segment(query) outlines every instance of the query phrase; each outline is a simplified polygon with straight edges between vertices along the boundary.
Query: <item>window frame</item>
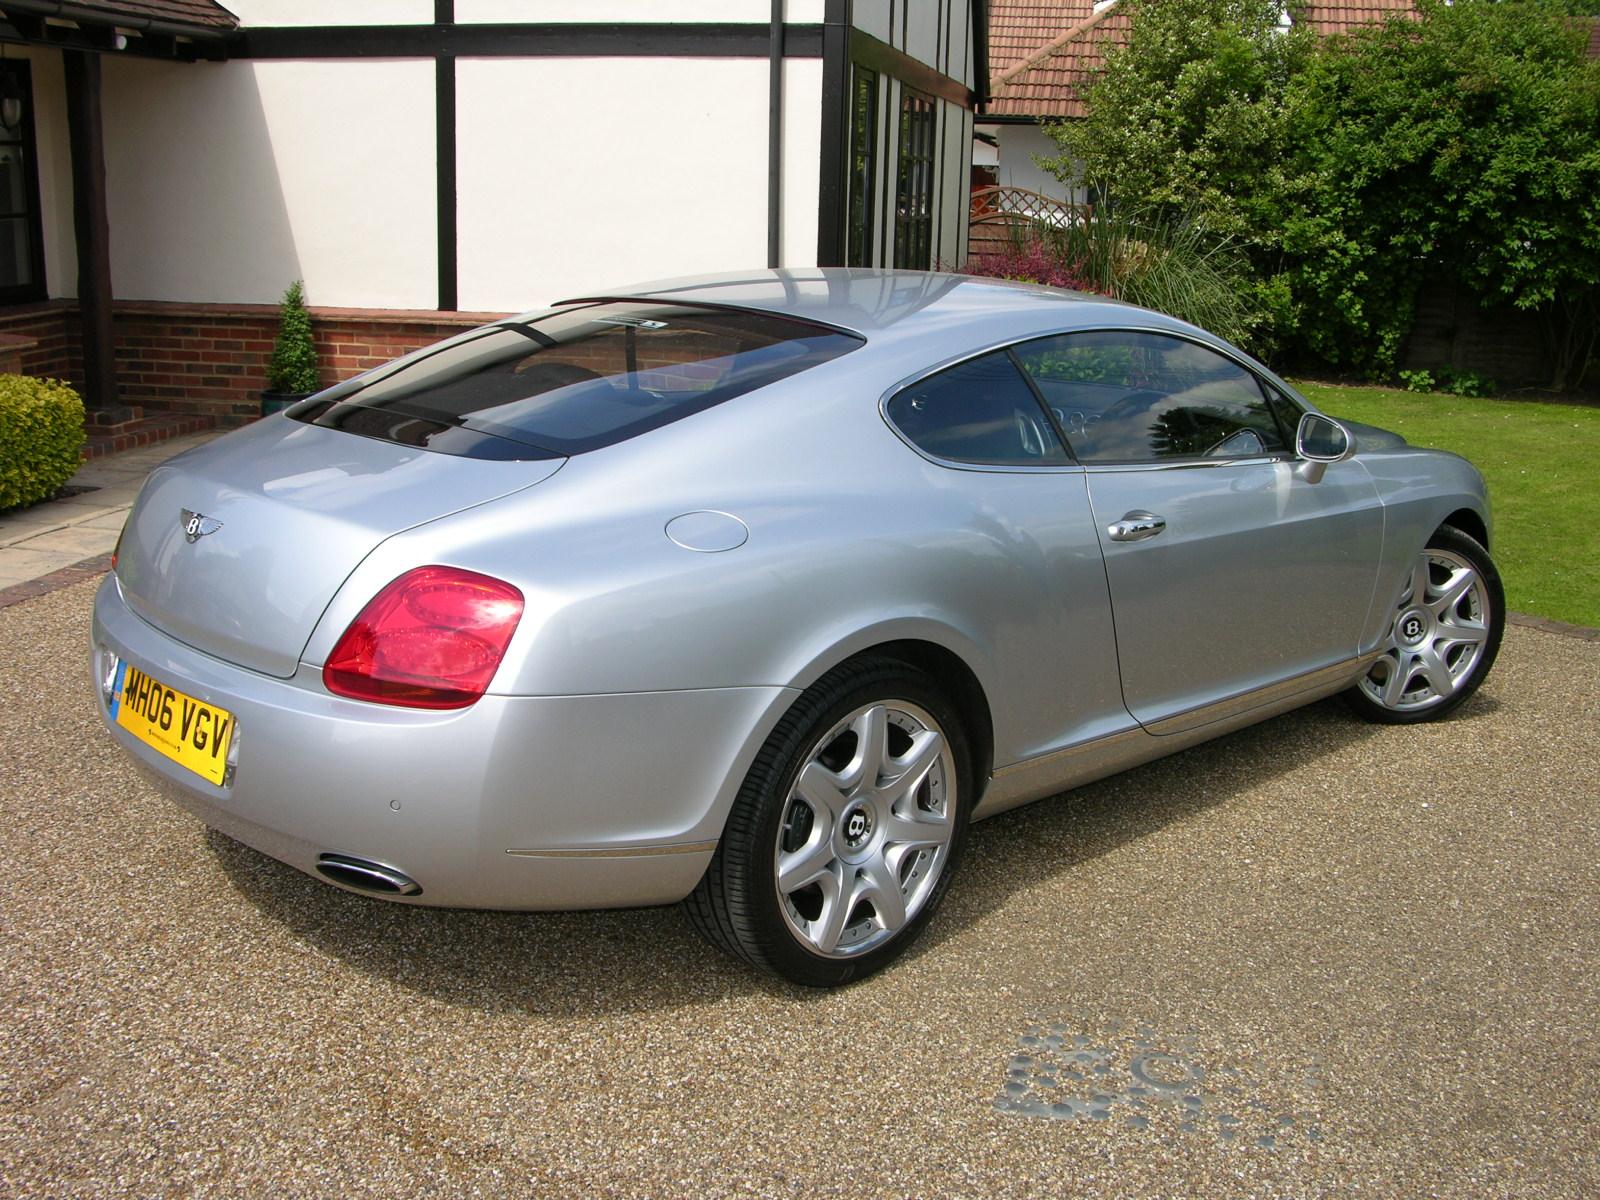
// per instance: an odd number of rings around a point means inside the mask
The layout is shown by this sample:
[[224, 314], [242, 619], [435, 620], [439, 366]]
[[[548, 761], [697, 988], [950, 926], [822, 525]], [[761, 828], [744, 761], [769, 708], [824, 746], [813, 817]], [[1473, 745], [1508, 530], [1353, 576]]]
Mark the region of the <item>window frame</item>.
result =
[[[931, 270], [934, 238], [934, 204], [936, 193], [934, 169], [939, 157], [939, 129], [940, 101], [902, 81], [898, 108], [895, 165], [893, 264], [896, 269]], [[913, 208], [919, 200], [923, 207], [919, 213]]]
[[19, 129], [7, 141], [15, 141], [20, 147], [24, 156], [24, 178], [25, 200], [30, 207], [26, 216], [29, 238], [29, 249], [32, 280], [26, 284], [0, 286], [0, 307], [38, 302], [48, 298], [42, 220], [37, 144], [34, 118], [35, 96], [30, 62], [25, 59], [6, 58], [0, 64], [0, 71], [15, 73], [24, 93], [23, 114]]
[[[851, 63], [850, 140], [847, 150], [849, 171], [846, 210], [845, 266], [874, 266], [877, 216], [875, 202], [879, 171], [879, 112], [882, 75], [877, 71], [857, 63]], [[866, 98], [865, 114], [858, 107], [864, 91]], [[865, 115], [864, 127], [856, 122], [859, 115]]]
[[[1088, 334], [1123, 333], [1162, 337], [1191, 344], [1212, 352], [1243, 371], [1255, 384], [1275, 424], [1283, 435], [1281, 420], [1272, 404], [1272, 394], [1276, 393], [1301, 414], [1311, 410], [1306, 402], [1296, 396], [1280, 381], [1263, 375], [1262, 369], [1231, 348], [1181, 331], [1147, 326], [1109, 325], [1092, 326], [1031, 336], [1008, 344], [1013, 353], [1017, 348], [1037, 341]], [[1087, 471], [1143, 471], [1275, 463], [1299, 460], [1294, 448], [1294, 430], [1287, 430], [1284, 450], [1228, 457], [1186, 456], [1157, 459], [1137, 459], [1103, 462], [1084, 462], [1078, 458], [1069, 438], [1029, 372], [1018, 362], [1018, 368], [1030, 384], [1070, 456]]]
[[[970, 351], [904, 377], [885, 390], [878, 399], [878, 414], [891, 433], [914, 453], [926, 461], [948, 469], [982, 473], [1029, 473], [1166, 471], [1299, 461], [1291, 438], [1287, 451], [1241, 457], [1217, 458], [1198, 457], [1112, 463], [1084, 463], [1078, 459], [1069, 439], [1029, 373], [1017, 359], [1016, 350], [1033, 342], [1078, 334], [1109, 333], [1151, 334], [1170, 337], [1213, 351], [1245, 371], [1255, 382], [1270, 405], [1270, 392], [1275, 392], [1302, 415], [1317, 410], [1282, 381], [1230, 347], [1181, 331], [1148, 326], [1115, 324], [1085, 326], [1067, 330], [1056, 330], [1010, 338]], [[1006, 352], [1034, 395], [1036, 401], [1068, 456], [1067, 463], [1031, 465], [983, 464], [939, 457], [924, 450], [900, 430], [888, 413], [888, 403], [900, 393], [936, 375], [997, 352]]]

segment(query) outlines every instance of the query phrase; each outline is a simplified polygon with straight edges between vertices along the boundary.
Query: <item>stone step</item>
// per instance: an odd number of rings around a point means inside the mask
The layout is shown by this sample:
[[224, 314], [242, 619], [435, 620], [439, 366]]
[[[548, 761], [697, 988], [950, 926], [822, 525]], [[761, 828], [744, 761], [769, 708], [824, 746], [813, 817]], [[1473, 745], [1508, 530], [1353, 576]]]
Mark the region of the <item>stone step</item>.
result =
[[146, 416], [141, 406], [118, 405], [113, 407], [87, 409], [85, 413], [85, 427], [94, 435], [120, 432], [126, 426], [134, 425]]
[[110, 430], [87, 426], [88, 438], [81, 453], [84, 459], [93, 459], [109, 454], [154, 444], [214, 429], [216, 425], [215, 417], [207, 415], [164, 414], [140, 418], [119, 424]]

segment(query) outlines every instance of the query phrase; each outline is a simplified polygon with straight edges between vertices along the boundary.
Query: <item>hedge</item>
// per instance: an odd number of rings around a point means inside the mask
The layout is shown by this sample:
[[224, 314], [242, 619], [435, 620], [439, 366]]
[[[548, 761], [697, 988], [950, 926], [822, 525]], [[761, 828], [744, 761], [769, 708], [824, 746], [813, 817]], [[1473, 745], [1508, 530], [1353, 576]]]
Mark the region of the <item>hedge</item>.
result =
[[78, 393], [61, 381], [0, 373], [0, 511], [37, 502], [53, 495], [78, 470], [84, 434], [84, 408]]

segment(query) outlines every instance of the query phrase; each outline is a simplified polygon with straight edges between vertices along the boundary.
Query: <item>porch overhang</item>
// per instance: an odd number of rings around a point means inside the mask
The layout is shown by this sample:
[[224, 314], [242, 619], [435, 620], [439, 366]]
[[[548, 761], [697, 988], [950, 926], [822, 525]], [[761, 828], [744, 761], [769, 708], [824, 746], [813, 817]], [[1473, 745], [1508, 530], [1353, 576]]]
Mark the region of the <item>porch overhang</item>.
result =
[[0, 0], [0, 40], [99, 53], [110, 52], [177, 61], [224, 60], [239, 27], [236, 17], [210, 0], [129, 0], [101, 3], [64, 0]]

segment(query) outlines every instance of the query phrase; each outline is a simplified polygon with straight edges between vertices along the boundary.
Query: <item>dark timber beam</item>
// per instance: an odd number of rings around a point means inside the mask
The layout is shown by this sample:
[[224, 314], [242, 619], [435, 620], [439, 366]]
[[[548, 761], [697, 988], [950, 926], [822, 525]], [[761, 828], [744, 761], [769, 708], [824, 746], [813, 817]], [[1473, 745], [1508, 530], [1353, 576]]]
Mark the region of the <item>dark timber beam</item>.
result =
[[103, 137], [100, 55], [80, 50], [63, 50], [73, 189], [74, 220], [79, 268], [78, 288], [84, 370], [84, 402], [89, 409], [114, 408], [117, 398], [112, 319], [112, 294]]
[[849, 125], [850, 52], [852, 23], [851, 0], [827, 0], [822, 45], [823, 72], [817, 263], [821, 267], [845, 265], [845, 215], [848, 198], [847, 164]]

